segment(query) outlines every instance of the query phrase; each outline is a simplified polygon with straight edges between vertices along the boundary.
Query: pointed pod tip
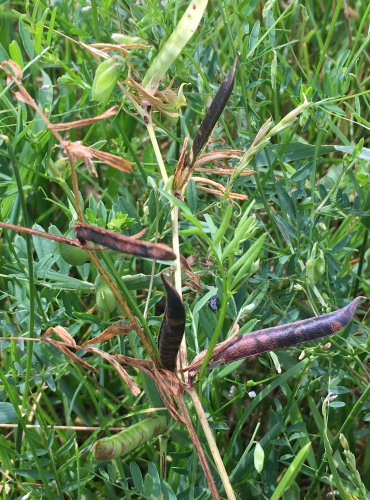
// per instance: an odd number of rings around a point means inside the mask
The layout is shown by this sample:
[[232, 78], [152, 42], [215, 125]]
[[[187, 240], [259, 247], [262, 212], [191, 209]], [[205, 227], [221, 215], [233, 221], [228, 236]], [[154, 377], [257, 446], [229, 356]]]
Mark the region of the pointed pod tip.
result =
[[163, 283], [166, 288], [171, 287], [171, 286], [168, 280], [167, 279], [164, 271], [163, 270], [160, 274], [161, 278]]
[[353, 307], [354, 311], [356, 309], [358, 305], [361, 300], [367, 300], [367, 297], [365, 296], [359, 296], [355, 298], [354, 298], [350, 304], [347, 305], [352, 307], [351, 308]]
[[367, 298], [363, 296], [359, 296], [354, 299], [346, 306], [339, 310], [337, 312], [339, 323], [341, 327], [338, 331], [348, 325], [349, 323], [352, 319], [355, 313], [359, 303], [362, 299], [366, 299]]
[[240, 57], [241, 53], [240, 51], [236, 51], [234, 58], [233, 65], [232, 67], [235, 68], [237, 64]]

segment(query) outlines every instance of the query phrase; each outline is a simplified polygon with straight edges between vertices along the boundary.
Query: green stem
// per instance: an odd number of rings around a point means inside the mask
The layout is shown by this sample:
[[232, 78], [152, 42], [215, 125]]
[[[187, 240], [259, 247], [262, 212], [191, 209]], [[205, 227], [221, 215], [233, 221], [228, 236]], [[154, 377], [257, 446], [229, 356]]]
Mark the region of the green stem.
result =
[[358, 270], [356, 278], [353, 289], [352, 295], [353, 297], [357, 296], [358, 291], [363, 267], [365, 259], [365, 253], [367, 249], [367, 244], [369, 233], [369, 229], [366, 229], [364, 235], [362, 244], [360, 250], [360, 258], [358, 266]]
[[211, 358], [214, 348], [217, 343], [225, 318], [227, 310], [229, 298], [229, 293], [227, 287], [226, 278], [223, 281], [223, 298], [216, 326], [214, 332], [210, 341], [208, 349], [199, 372], [199, 379], [201, 379], [207, 366], [209, 361]]
[[312, 87], [314, 88], [323, 65], [324, 61], [327, 56], [327, 51], [333, 35], [339, 13], [342, 7], [343, 0], [339, 0], [336, 4], [335, 10], [333, 15], [331, 21], [328, 34], [323, 47], [321, 51], [321, 56], [314, 75], [312, 82]]
[[[337, 433], [331, 445], [332, 450], [332, 454], [334, 454], [338, 447], [339, 443], [339, 437], [341, 434], [345, 434], [349, 426], [352, 422], [357, 416], [360, 412], [362, 408], [362, 404], [366, 402], [370, 392], [370, 386], [368, 386], [360, 397], [354, 405], [348, 416], [343, 424]], [[322, 474], [327, 462], [326, 456], [325, 455], [313, 479], [305, 497], [305, 500], [311, 499], [315, 493], [316, 488], [317, 484], [320, 480]]]
[[[29, 335], [32, 339], [35, 335], [35, 289], [34, 274], [32, 252], [32, 241], [30, 235], [26, 234], [25, 237], [26, 241], [28, 265], [29, 281]], [[13, 148], [9, 140], [6, 141], [9, 155], [15, 176], [21, 205], [24, 225], [30, 227], [26, 203], [21, 179]], [[22, 410], [24, 410], [27, 405], [32, 366], [33, 342], [27, 343], [27, 354], [26, 367], [23, 396], [22, 401]]]
[[94, 33], [96, 41], [97, 42], [101, 41], [98, 39], [100, 38], [99, 33], [99, 25], [97, 8], [97, 4], [96, 0], [91, 0], [92, 13], [93, 17]]
[[159, 166], [162, 178], [165, 184], [167, 184], [168, 180], [168, 176], [166, 170], [163, 160], [162, 156], [155, 134], [151, 118], [149, 115], [149, 122], [146, 124], [148, 133], [150, 138], [155, 155]]
[[[19, 407], [19, 402], [16, 397], [11, 386], [8, 381], [2, 370], [0, 368], [0, 379], [8, 397], [13, 407], [18, 419], [18, 421], [25, 435], [33, 456], [33, 459], [40, 476], [41, 480], [43, 484], [48, 498], [52, 498], [55, 494], [53, 496], [49, 486], [49, 482], [45, 474], [44, 468], [41, 464], [38, 457], [36, 447], [34, 443], [34, 439], [28, 429], [21, 411]], [[29, 342], [29, 344], [33, 344], [33, 342]]]

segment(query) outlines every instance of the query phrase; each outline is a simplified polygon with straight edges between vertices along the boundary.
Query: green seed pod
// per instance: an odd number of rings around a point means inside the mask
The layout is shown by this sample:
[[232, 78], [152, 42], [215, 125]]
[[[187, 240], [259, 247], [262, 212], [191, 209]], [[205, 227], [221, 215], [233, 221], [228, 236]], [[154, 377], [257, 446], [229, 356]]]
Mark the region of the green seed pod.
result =
[[116, 299], [113, 293], [109, 287], [104, 283], [98, 288], [96, 299], [97, 304], [99, 311], [111, 313], [115, 308], [117, 304]]
[[92, 100], [103, 101], [107, 100], [110, 96], [113, 90], [118, 78], [121, 66], [121, 57], [115, 56], [107, 60], [106, 60], [99, 65], [96, 71], [92, 87]]
[[[84, 264], [89, 261], [89, 257], [88, 252], [80, 248], [63, 243], [60, 243], [60, 251], [63, 258], [67, 263], [72, 265], [79, 266]], [[67, 235], [68, 238], [75, 238], [75, 235], [73, 231], [69, 231]]]
[[325, 272], [326, 265], [325, 264], [325, 259], [323, 251], [319, 248], [318, 247], [316, 258], [313, 267], [313, 278], [315, 283], [321, 282], [319, 281], [323, 279], [323, 276]]

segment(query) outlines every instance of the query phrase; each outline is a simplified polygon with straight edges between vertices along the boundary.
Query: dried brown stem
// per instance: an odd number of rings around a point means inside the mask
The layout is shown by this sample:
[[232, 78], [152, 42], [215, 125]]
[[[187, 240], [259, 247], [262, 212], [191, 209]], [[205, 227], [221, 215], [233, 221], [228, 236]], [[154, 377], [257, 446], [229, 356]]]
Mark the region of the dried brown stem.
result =
[[209, 487], [212, 495], [215, 500], [221, 499], [215, 484], [210, 468], [201, 444], [193, 426], [189, 413], [184, 400], [183, 395], [178, 396], [176, 399], [177, 403], [180, 410], [190, 437], [199, 456], [200, 461]]
[[128, 305], [121, 295], [120, 291], [115, 283], [110, 277], [101, 264], [98, 258], [95, 254], [91, 252], [90, 257], [95, 266], [104, 280], [108, 285], [112, 291], [115, 296], [118, 303], [124, 311], [132, 327], [136, 332], [139, 336], [143, 344], [155, 365], [158, 369], [160, 367], [160, 363], [156, 353], [152, 347], [146, 336], [144, 332], [140, 327], [140, 326]]

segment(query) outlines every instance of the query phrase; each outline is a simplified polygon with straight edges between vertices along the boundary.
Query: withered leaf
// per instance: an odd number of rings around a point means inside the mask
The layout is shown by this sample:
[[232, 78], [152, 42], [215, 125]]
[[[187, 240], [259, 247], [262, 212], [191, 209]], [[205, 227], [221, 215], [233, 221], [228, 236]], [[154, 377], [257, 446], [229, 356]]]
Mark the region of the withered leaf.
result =
[[88, 146], [83, 145], [79, 143], [75, 143], [68, 141], [62, 141], [62, 145], [67, 154], [74, 158], [82, 160], [86, 163], [90, 163], [92, 160], [94, 158], [115, 168], [123, 172], [129, 172], [132, 170], [132, 166], [130, 162], [123, 158], [110, 153], [92, 148]]
[[91, 347], [87, 347], [86, 350], [90, 352], [94, 353], [100, 356], [107, 361], [116, 369], [118, 373], [127, 385], [134, 396], [138, 396], [141, 391], [137, 384], [136, 384], [128, 374], [126, 370], [121, 366], [114, 356], [99, 349]]
[[42, 335], [42, 339], [48, 340], [49, 336], [54, 333], [61, 339], [64, 344], [75, 349], [77, 348], [77, 345], [74, 339], [69, 333], [66, 329], [59, 325], [57, 326], [48, 328], [44, 334]]
[[131, 326], [117, 324], [111, 325], [107, 327], [104, 331], [95, 337], [83, 343], [81, 347], [83, 348], [95, 344], [104, 342], [116, 336], [126, 334], [132, 330]]
[[78, 356], [67, 347], [66, 344], [56, 341], [48, 337], [44, 340], [49, 343], [58, 349], [74, 361], [76, 362], [85, 368], [91, 370], [96, 373], [97, 369], [84, 360]]
[[202, 291], [202, 288], [200, 279], [198, 275], [192, 271], [191, 267], [191, 263], [195, 261], [191, 257], [186, 259], [181, 255], [180, 254], [181, 266], [182, 264], [182, 269], [190, 280], [187, 283], [190, 289], [197, 292]]
[[89, 118], [77, 120], [69, 122], [61, 123], [51, 123], [52, 130], [63, 131], [71, 129], [76, 128], [87, 126], [93, 123], [98, 122], [116, 115], [118, 110], [118, 106], [113, 106], [101, 114], [101, 115]]

